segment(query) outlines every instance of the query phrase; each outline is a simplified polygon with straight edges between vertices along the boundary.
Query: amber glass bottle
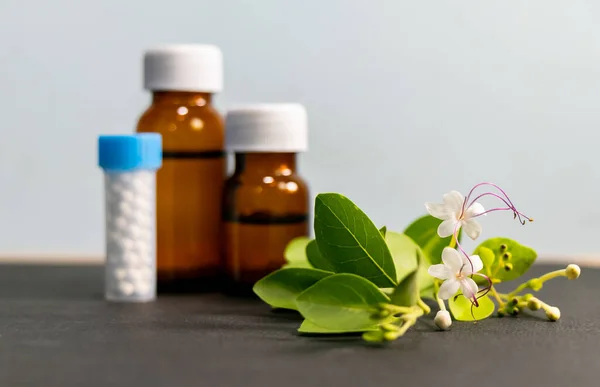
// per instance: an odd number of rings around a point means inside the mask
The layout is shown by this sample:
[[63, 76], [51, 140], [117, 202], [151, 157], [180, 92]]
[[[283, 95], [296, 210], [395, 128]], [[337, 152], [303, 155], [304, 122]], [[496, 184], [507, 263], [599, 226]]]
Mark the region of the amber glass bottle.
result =
[[227, 292], [241, 295], [250, 294], [252, 285], [259, 279], [282, 266], [285, 262], [283, 254], [286, 246], [293, 238], [308, 235], [308, 186], [296, 172], [296, 153], [307, 149], [307, 135], [306, 112], [300, 104], [269, 104], [244, 107], [230, 110], [226, 116], [227, 149], [235, 152], [235, 172], [225, 183], [223, 214], [225, 225], [225, 258], [224, 266], [227, 277]]
[[157, 48], [146, 52], [144, 60], [145, 87], [153, 92], [152, 104], [138, 121], [137, 132], [159, 132], [163, 138], [163, 167], [157, 174], [157, 276], [159, 292], [190, 291], [214, 289], [219, 282], [222, 238], [221, 211], [222, 190], [225, 172], [225, 161], [223, 152], [224, 134], [222, 119], [212, 105], [212, 95], [222, 89], [222, 58], [220, 50], [214, 46], [198, 45], [176, 45]]

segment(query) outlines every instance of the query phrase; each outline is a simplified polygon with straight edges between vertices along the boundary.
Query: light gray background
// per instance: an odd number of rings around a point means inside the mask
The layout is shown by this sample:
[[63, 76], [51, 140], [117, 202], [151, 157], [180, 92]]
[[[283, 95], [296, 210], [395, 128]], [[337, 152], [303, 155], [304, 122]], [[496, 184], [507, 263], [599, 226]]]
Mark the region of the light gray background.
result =
[[413, 218], [423, 213], [425, 200], [439, 200], [448, 189], [464, 191], [481, 180], [491, 180], [506, 187], [517, 205], [537, 220], [522, 228], [508, 213], [484, 219], [484, 237], [506, 234], [538, 249], [543, 255], [600, 253], [597, 242], [600, 231], [600, 170], [597, 159], [600, 119], [597, 103], [600, 87], [600, 4], [596, 1], [529, 1], [283, 0], [179, 0], [163, 1], [129, 0], [0, 0], [0, 256], [48, 255], [99, 256], [103, 253], [102, 173], [96, 166], [96, 138], [98, 134], [130, 132], [150, 98], [141, 88], [141, 58], [144, 48], [159, 43], [212, 43], [221, 46], [225, 59], [226, 91], [217, 98], [221, 109], [237, 102], [304, 102], [310, 114], [310, 153], [301, 157], [301, 172], [311, 183], [313, 192], [336, 191], [348, 195], [378, 223], [400, 230]]

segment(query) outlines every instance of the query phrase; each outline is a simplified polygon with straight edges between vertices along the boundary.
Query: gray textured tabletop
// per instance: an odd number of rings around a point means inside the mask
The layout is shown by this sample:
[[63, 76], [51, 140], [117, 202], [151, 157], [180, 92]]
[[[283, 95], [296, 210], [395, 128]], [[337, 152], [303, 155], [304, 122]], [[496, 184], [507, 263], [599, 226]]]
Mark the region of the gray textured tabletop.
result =
[[[298, 336], [295, 331], [301, 319], [291, 313], [273, 313], [261, 302], [228, 298], [217, 294], [189, 296], [166, 296], [150, 304], [111, 304], [102, 300], [102, 269], [98, 267], [57, 267], [0, 265], [0, 387], [30, 386], [59, 387], [134, 386], [242, 386], [246, 387], [261, 386], [461, 386], [598, 386], [600, 368], [600, 270], [584, 268], [581, 276], [576, 282], [561, 278], [547, 284], [540, 294], [546, 301], [560, 307], [563, 316], [559, 322], [551, 323], [541, 317], [495, 318], [476, 323], [455, 323], [450, 332], [438, 332], [432, 329], [431, 317], [420, 323], [403, 338], [383, 348], [368, 347], [356, 337], [337, 337], [319, 338]], [[533, 274], [550, 269], [543, 266], [532, 269]]]

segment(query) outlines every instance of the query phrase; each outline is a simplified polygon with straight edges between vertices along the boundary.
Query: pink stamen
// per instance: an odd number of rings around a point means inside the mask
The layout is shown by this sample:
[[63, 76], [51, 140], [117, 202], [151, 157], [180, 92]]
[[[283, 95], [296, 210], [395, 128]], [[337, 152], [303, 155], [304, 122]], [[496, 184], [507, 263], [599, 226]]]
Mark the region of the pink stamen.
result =
[[[501, 211], [512, 211], [516, 219], [518, 217], [520, 223], [524, 225], [527, 222], [521, 218], [524, 218], [530, 222], [534, 220], [516, 209], [516, 207], [510, 199], [505, 191], [495, 184], [487, 182], [483, 182], [476, 185], [470, 190], [463, 202], [461, 212], [459, 219], [463, 217], [466, 210], [474, 204], [480, 199], [487, 196], [492, 196], [498, 199], [504, 203], [507, 207], [501, 207], [493, 208], [472, 216], [472, 218], [478, 217], [492, 212]], [[471, 314], [475, 320], [472, 307], [479, 307], [478, 299], [486, 295], [491, 290], [493, 283], [489, 277], [480, 273], [473, 273], [474, 267], [471, 259], [469, 255], [462, 247], [458, 239], [458, 231], [460, 227], [461, 221], [458, 221], [454, 229], [453, 237], [455, 237], [457, 249], [466, 257], [470, 264], [471, 268], [471, 279], [475, 275], [481, 276], [487, 279], [488, 283], [488, 286], [480, 290], [470, 299], [472, 304], [471, 309]], [[496, 188], [502, 195], [492, 192], [487, 192], [480, 194], [472, 200], [470, 200], [475, 190], [482, 186], [490, 186]], [[482, 293], [478, 297], [478, 293]]]
[[519, 221], [522, 225], [526, 223], [521, 217], [521, 216], [525, 218], [531, 223], [532, 219], [516, 209], [516, 207], [500, 196], [494, 193], [490, 192], [485, 193], [481, 194], [471, 201], [471, 202], [467, 208], [469, 208], [479, 199], [486, 196], [492, 196], [497, 198], [503, 202], [509, 208], [496, 208], [492, 210], [481, 213], [473, 216], [473, 218], [480, 216], [489, 212], [501, 210], [512, 210], [515, 215], [519, 217]]

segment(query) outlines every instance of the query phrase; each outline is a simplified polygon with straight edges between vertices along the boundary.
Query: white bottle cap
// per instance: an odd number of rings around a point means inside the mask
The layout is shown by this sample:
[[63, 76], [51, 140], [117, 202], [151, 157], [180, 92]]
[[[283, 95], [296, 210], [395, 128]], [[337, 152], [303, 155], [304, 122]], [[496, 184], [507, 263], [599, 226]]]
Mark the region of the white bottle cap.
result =
[[165, 45], [146, 50], [144, 57], [144, 89], [155, 91], [220, 92], [223, 88], [223, 62], [221, 50], [217, 47], [212, 45]]
[[236, 152], [302, 152], [308, 149], [308, 135], [307, 114], [303, 105], [288, 103], [278, 103], [276, 104], [254, 104], [230, 109], [227, 113], [225, 122], [226, 130], [226, 149]]

